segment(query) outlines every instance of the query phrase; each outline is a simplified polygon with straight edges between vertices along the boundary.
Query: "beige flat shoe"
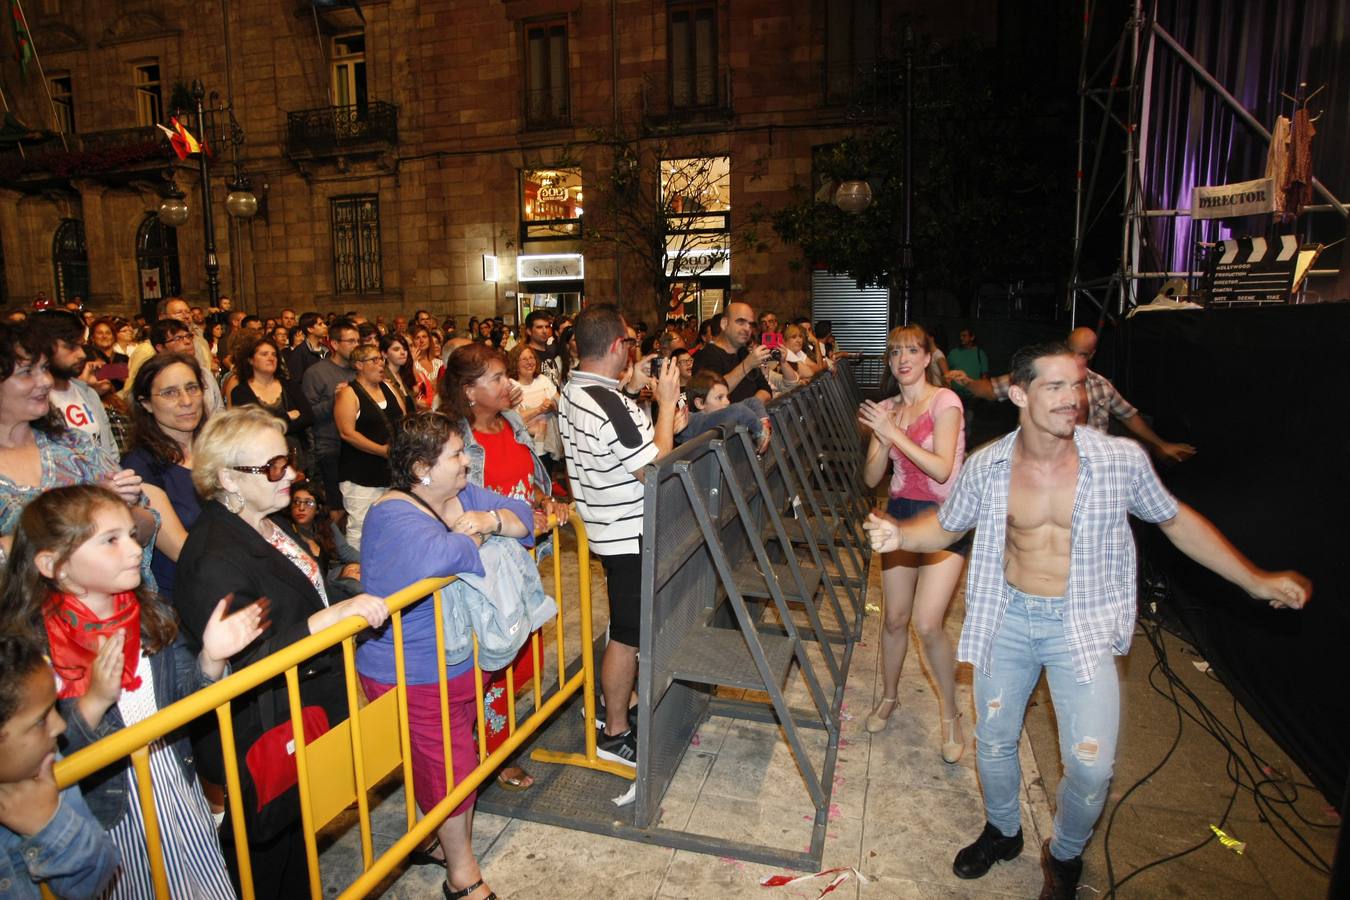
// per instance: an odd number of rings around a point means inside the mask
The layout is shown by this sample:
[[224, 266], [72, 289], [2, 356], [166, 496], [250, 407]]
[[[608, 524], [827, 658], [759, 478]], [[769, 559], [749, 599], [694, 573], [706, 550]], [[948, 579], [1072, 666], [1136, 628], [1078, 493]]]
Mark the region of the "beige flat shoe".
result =
[[941, 750], [942, 759], [949, 764], [955, 764], [962, 758], [965, 747], [965, 740], [958, 738], [959, 723], [963, 715], [959, 713], [954, 718], [942, 718], [943, 730], [943, 742]]
[[869, 714], [865, 722], [865, 730], [869, 733], [878, 733], [884, 731], [888, 724], [889, 718], [892, 714], [898, 702], [898, 697], [894, 698], [883, 698], [873, 712]]

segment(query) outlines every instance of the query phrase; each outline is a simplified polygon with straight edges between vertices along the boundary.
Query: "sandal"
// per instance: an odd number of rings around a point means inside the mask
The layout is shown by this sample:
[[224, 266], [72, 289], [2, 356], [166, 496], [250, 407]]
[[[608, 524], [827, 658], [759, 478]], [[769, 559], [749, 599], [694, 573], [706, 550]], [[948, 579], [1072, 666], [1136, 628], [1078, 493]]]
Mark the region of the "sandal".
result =
[[[461, 900], [477, 889], [485, 886], [484, 880], [481, 878], [473, 884], [462, 889], [451, 891], [448, 882], [443, 882], [442, 887], [445, 900]], [[497, 895], [489, 889], [489, 894], [480, 900], [497, 900]]]
[[[869, 733], [878, 733], [884, 731], [888, 725], [889, 719], [898, 703], [898, 697], [883, 698], [873, 712], [869, 714], [865, 722], [865, 730]], [[884, 716], [880, 714], [884, 707], [886, 712]]]
[[412, 851], [408, 856], [409, 864], [416, 866], [432, 866], [445, 867], [445, 858], [434, 856], [434, 852], [440, 849], [439, 840], [435, 839], [424, 848]]
[[534, 778], [522, 768], [515, 766], [504, 769], [497, 777], [496, 782], [501, 789], [511, 792], [522, 792], [530, 789], [534, 784]]

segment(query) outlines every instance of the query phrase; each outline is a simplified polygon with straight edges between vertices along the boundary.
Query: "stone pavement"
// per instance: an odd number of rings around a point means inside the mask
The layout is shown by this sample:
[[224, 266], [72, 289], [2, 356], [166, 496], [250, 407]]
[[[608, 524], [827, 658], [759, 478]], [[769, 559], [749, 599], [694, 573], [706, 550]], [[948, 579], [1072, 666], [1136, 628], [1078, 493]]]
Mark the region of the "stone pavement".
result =
[[[965, 712], [966, 754], [956, 766], [945, 765], [939, 755], [940, 728], [935, 693], [912, 647], [899, 690], [901, 701], [886, 732], [868, 736], [862, 723], [879, 695], [879, 568], [872, 565], [864, 639], [855, 652], [844, 707], [844, 721], [822, 868], [853, 866], [868, 878], [866, 885], [850, 879], [829, 896], [857, 900], [953, 897], [1035, 897], [1040, 888], [1039, 843], [1049, 832], [1059, 761], [1053, 713], [1044, 684], [1033, 697], [1022, 742], [1024, 854], [995, 868], [983, 880], [963, 881], [951, 874], [952, 855], [979, 833], [984, 819], [974, 764], [969, 666], [958, 667], [958, 693]], [[766, 866], [479, 813], [474, 822], [474, 845], [487, 880], [501, 898], [529, 898], [816, 898], [829, 878], [772, 890], [759, 887], [759, 878], [779, 871]], [[703, 724], [663, 801], [662, 825], [804, 851], [810, 841], [810, 806], [803, 783], [778, 727], [716, 717]], [[1224, 774], [1225, 754], [1192, 727], [1170, 761], [1119, 813], [1111, 844], [1117, 880], [1144, 863], [1203, 840], [1208, 823], [1218, 821], [1232, 786]], [[1152, 869], [1123, 889], [1122, 897], [1325, 897], [1327, 879], [1296, 860], [1275, 838], [1248, 796], [1241, 798], [1230, 821], [1230, 830], [1249, 844], [1242, 858], [1213, 842], [1179, 861]], [[1174, 735], [1176, 711], [1146, 685], [1155, 655], [1141, 636], [1121, 666], [1125, 700], [1116, 778], [1108, 806], [1159, 761]], [[321, 859], [326, 891], [332, 897], [360, 871], [359, 842], [351, 818], [330, 831], [333, 841]], [[1333, 858], [1336, 818], [1316, 791], [1302, 790], [1297, 810], [1315, 824], [1301, 828], [1325, 860]], [[442, 868], [406, 868], [381, 894], [393, 898], [439, 898]], [[373, 804], [377, 851], [389, 846], [403, 831], [403, 798], [399, 788]], [[1081, 898], [1105, 894], [1104, 819], [1087, 851]], [[1173, 664], [1219, 712], [1233, 700], [1220, 683], [1197, 672], [1181, 649], [1173, 648]], [[1296, 781], [1307, 780], [1250, 720], [1245, 731], [1272, 768]], [[603, 578], [594, 565], [596, 634], [605, 628]], [[955, 643], [964, 611], [960, 589], [945, 624]], [[806, 706], [808, 697], [794, 671], [786, 693], [793, 706]], [[816, 760], [824, 750], [821, 732], [805, 732]]]
[[[1022, 754], [1027, 770], [1024, 813], [1028, 852], [977, 882], [960, 881], [950, 872], [952, 854], [979, 833], [983, 820], [973, 755], [968, 668], [959, 688], [966, 715], [967, 752], [959, 764], [949, 766], [939, 758], [939, 705], [916, 655], [908, 659], [900, 688], [901, 702], [886, 733], [867, 735], [862, 724], [879, 692], [878, 611], [867, 615], [863, 641], [855, 651], [843, 711], [845, 715], [822, 868], [851, 865], [869, 878], [864, 886], [852, 878], [830, 896], [844, 898], [1034, 896], [1040, 885], [1036, 835], [1048, 827], [1048, 808], [1029, 747]], [[758, 897], [768, 900], [817, 897], [829, 878], [771, 890], [759, 887], [759, 878], [782, 870], [737, 860], [650, 845], [479, 813], [474, 822], [474, 842], [486, 879], [501, 898], [659, 898]], [[811, 811], [804, 784], [777, 726], [713, 717], [702, 726], [664, 800], [662, 824], [795, 850], [808, 849]], [[349, 827], [323, 854], [322, 869], [328, 892], [335, 895], [360, 869], [357, 829]], [[382, 896], [404, 898], [437, 898], [444, 870], [424, 867], [407, 869]], [[402, 789], [391, 791], [375, 809], [373, 827], [381, 850], [403, 832]], [[805, 706], [808, 696], [794, 670], [787, 693], [793, 706]], [[955, 642], [963, 612], [959, 595], [948, 615], [947, 628]], [[880, 602], [879, 569], [874, 565], [867, 599], [876, 607]], [[823, 732], [806, 732], [812, 751], [823, 753]], [[604, 599], [596, 596], [597, 632], [604, 628]], [[604, 581], [596, 565], [593, 582], [599, 590]]]

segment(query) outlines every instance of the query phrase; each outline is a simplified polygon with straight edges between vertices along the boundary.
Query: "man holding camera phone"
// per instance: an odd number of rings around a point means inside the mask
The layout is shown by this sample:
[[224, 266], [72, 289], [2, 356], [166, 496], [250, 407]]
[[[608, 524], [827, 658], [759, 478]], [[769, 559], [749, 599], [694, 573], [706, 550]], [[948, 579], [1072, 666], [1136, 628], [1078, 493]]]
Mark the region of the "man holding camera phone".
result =
[[748, 303], [738, 301], [728, 304], [722, 317], [720, 333], [700, 350], [694, 360], [694, 371], [711, 370], [724, 377], [730, 390], [729, 400], [735, 402], [754, 397], [766, 402], [772, 398], [772, 390], [761, 367], [772, 359], [775, 351], [764, 345], [750, 346], [751, 335], [756, 321], [754, 311]]

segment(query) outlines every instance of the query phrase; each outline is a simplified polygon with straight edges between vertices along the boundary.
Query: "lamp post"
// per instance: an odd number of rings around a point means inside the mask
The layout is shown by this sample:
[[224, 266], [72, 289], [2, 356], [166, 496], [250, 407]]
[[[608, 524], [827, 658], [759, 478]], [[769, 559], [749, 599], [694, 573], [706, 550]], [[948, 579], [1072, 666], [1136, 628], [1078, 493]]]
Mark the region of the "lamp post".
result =
[[[198, 155], [198, 166], [202, 195], [202, 211], [204, 234], [204, 265], [207, 278], [207, 289], [210, 306], [218, 306], [220, 297], [219, 266], [215, 242], [209, 157], [204, 149]], [[258, 210], [258, 199], [251, 191], [249, 182], [238, 162], [238, 146], [243, 140], [243, 134], [228, 106], [213, 107], [213, 112], [225, 111], [230, 117], [230, 133], [228, 138], [233, 146], [234, 177], [225, 201], [226, 210], [233, 219], [250, 220]], [[190, 212], [183, 195], [169, 174], [169, 188], [158, 210], [161, 223], [173, 227], [178, 227], [186, 223]], [[201, 80], [194, 80], [191, 87], [191, 96], [194, 102], [197, 133], [203, 148], [207, 146], [205, 90]]]
[[[219, 299], [219, 265], [215, 248], [213, 217], [211, 205], [211, 191], [208, 155], [204, 146], [198, 157], [203, 203], [204, 243], [205, 249], [205, 266], [209, 303], [210, 307], [217, 307]], [[202, 142], [206, 140], [204, 105], [205, 92], [201, 80], [194, 79], [191, 89], [191, 94], [196, 107], [196, 117], [198, 133]]]
[[[892, 322], [898, 319], [901, 324], [909, 325], [914, 259], [912, 237], [913, 162], [912, 139], [913, 101], [913, 30], [907, 26], [904, 33], [905, 59], [904, 143], [903, 172], [903, 196], [899, 272], [895, 273], [894, 282], [898, 290], [893, 293], [890, 314]], [[835, 193], [834, 203], [842, 211], [853, 214], [860, 213], [869, 207], [872, 201], [872, 189], [865, 180], [853, 179], [841, 183]]]

